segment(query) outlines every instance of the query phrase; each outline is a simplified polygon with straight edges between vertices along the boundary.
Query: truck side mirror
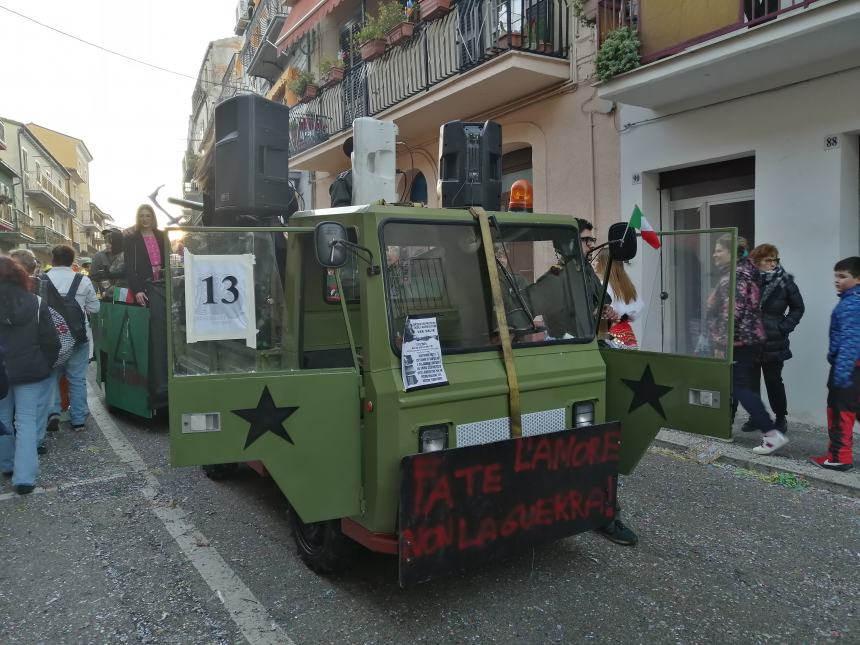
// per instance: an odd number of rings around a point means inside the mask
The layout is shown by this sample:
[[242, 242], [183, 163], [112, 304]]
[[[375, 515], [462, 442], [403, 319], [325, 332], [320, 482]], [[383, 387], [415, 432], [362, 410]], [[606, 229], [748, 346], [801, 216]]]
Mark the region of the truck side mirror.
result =
[[635, 230], [625, 222], [619, 222], [610, 226], [608, 233], [608, 246], [611, 259], [617, 261], [628, 261], [634, 258], [637, 253], [637, 243]]
[[347, 230], [341, 223], [326, 221], [317, 223], [314, 230], [314, 241], [316, 257], [319, 264], [326, 268], [340, 268], [347, 262]]

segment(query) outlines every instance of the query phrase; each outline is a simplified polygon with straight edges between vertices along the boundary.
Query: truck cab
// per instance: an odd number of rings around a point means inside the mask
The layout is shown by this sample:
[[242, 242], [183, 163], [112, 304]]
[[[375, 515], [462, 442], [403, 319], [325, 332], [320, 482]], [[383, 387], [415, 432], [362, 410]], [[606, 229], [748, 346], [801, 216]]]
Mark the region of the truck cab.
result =
[[[666, 324], [650, 341], [658, 351], [617, 350], [602, 346], [575, 218], [564, 215], [419, 208], [408, 205], [370, 205], [296, 213], [285, 228], [181, 228], [172, 230], [167, 300], [171, 460], [177, 466], [204, 465], [211, 475], [228, 473], [236, 463], [248, 463], [272, 477], [289, 502], [298, 553], [312, 569], [329, 573], [353, 558], [355, 545], [399, 556], [401, 584], [412, 584], [539, 542], [599, 527], [615, 516], [617, 476], [631, 472], [662, 425], [718, 435], [728, 432], [730, 341], [724, 353], [666, 352]], [[692, 232], [677, 248], [698, 248], [698, 262], [706, 267], [714, 232]], [[714, 280], [702, 275], [681, 306], [701, 309]], [[278, 253], [278, 237], [286, 237], [286, 254]], [[333, 223], [336, 237], [323, 233]]]

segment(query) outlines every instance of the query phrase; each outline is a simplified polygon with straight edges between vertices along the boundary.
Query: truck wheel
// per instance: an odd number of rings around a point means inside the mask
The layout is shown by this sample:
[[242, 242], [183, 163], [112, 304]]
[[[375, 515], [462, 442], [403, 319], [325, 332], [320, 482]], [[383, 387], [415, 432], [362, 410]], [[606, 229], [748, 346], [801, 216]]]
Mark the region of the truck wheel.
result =
[[330, 520], [305, 524], [299, 517], [295, 510], [290, 508], [290, 519], [294, 537], [300, 557], [309, 568], [319, 573], [326, 574], [338, 572], [348, 567], [354, 559], [356, 547], [355, 543], [341, 532], [340, 525], [340, 520]]
[[220, 481], [232, 478], [238, 471], [239, 463], [225, 463], [223, 464], [210, 464], [202, 466], [202, 470], [208, 478], [214, 481]]

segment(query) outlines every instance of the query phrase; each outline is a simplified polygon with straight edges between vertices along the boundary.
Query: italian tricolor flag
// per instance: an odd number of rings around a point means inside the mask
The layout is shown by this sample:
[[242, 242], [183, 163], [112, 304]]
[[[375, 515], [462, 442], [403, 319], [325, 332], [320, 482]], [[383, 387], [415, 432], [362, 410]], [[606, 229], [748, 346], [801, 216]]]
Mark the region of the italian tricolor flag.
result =
[[641, 211], [638, 205], [635, 206], [629, 222], [629, 226], [639, 231], [643, 240], [655, 249], [660, 249], [661, 243], [658, 236], [649, 222]]

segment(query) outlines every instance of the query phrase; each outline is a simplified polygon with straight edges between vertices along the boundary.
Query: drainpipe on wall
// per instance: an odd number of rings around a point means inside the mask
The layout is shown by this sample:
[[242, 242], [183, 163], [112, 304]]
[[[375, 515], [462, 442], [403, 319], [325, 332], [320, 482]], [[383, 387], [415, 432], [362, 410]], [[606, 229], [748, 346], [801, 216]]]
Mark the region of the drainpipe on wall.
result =
[[569, 64], [570, 68], [569, 75], [569, 79], [570, 83], [577, 83], [578, 79], [577, 64], [576, 62], [578, 57], [577, 52], [577, 42], [580, 28], [579, 21], [573, 16], [571, 11], [570, 19], [571, 21], [569, 32], [573, 35], [571, 45], [569, 52]]
[[594, 110], [588, 110], [589, 118], [590, 150], [591, 182], [591, 197], [592, 215], [591, 220], [596, 226], [597, 214], [597, 202], [596, 179], [596, 163], [594, 126]]

